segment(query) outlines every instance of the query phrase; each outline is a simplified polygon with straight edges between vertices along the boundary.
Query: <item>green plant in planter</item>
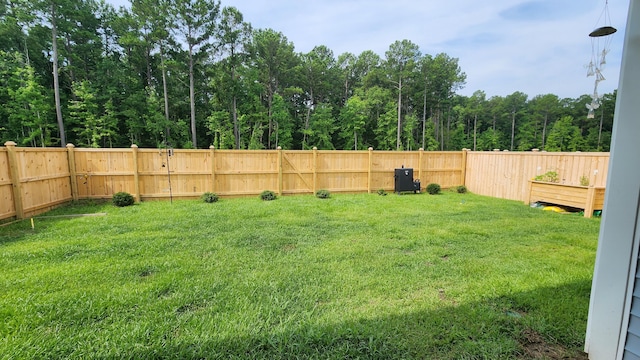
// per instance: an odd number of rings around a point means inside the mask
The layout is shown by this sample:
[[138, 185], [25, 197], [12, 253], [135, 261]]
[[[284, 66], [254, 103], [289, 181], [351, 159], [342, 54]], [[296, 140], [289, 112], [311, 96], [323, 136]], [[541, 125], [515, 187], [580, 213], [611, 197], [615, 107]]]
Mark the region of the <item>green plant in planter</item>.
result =
[[559, 181], [559, 176], [557, 172], [555, 171], [548, 171], [544, 174], [538, 175], [534, 177], [534, 180], [547, 182], [558, 183]]
[[273, 191], [269, 190], [265, 190], [260, 194], [260, 198], [265, 201], [267, 201], [276, 200], [277, 198], [276, 194]]
[[135, 201], [134, 197], [130, 194], [126, 192], [118, 192], [114, 194], [112, 198], [112, 202], [115, 206], [122, 207], [133, 205]]
[[201, 196], [201, 200], [202, 200], [207, 203], [213, 203], [218, 201], [219, 199], [218, 195], [216, 193], [210, 192], [206, 192]]
[[435, 183], [431, 183], [427, 185], [426, 190], [429, 194], [434, 195], [439, 194], [441, 191], [441, 187], [439, 184]]
[[320, 190], [318, 190], [315, 195], [317, 196], [315, 197], [322, 199], [326, 199], [330, 197], [330, 193], [328, 190], [322, 189]]
[[589, 186], [590, 181], [588, 176], [583, 175], [583, 176], [580, 177], [580, 185], [583, 186]]

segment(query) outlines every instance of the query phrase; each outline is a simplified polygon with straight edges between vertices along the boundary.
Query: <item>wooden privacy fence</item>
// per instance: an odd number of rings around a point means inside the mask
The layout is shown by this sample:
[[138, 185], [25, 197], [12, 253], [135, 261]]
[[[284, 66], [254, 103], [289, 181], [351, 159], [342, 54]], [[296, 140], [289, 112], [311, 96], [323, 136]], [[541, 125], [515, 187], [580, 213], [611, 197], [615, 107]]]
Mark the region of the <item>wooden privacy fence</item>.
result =
[[62, 203], [77, 199], [109, 198], [116, 192], [123, 191], [131, 193], [139, 200], [170, 198], [195, 198], [206, 192], [214, 192], [222, 196], [246, 196], [257, 195], [264, 190], [271, 190], [281, 194], [312, 194], [321, 188], [334, 192], [374, 192], [379, 189], [394, 190], [394, 169], [402, 167], [414, 168], [414, 178], [419, 179], [423, 185], [433, 182], [448, 187], [464, 184], [467, 152], [383, 151], [360, 151], [238, 150], [193, 150], [139, 149], [134, 145], [128, 149], [98, 149], [76, 148], [70, 144], [65, 148], [30, 148], [16, 147], [14, 142], [7, 142], [0, 152], [0, 220], [14, 217], [21, 218], [36, 215]]
[[590, 187], [604, 187], [606, 183], [609, 160], [609, 153], [586, 153], [529, 152], [473, 152], [469, 151], [467, 156], [465, 185], [474, 193], [500, 198], [523, 201], [527, 200], [529, 196], [529, 181], [535, 177], [551, 171], [557, 172], [560, 184], [571, 185], [579, 185], [586, 184]]
[[76, 148], [72, 145], [62, 148], [30, 148], [16, 147], [14, 142], [7, 142], [0, 150], [0, 219], [21, 218], [35, 215], [72, 200], [98, 198], [110, 198], [115, 192], [124, 191], [131, 193], [139, 200], [174, 198], [195, 198], [206, 192], [214, 192], [222, 196], [254, 196], [267, 189], [282, 194], [312, 194], [321, 189], [337, 192], [374, 192], [380, 189], [389, 191], [394, 189], [394, 170], [403, 166], [414, 169], [414, 178], [419, 179], [423, 187], [432, 182], [446, 188], [464, 184], [471, 192], [498, 198], [526, 201], [529, 195], [528, 181], [549, 171], [558, 172], [560, 184], [580, 185], [587, 181], [589, 187], [605, 187], [609, 158], [609, 153], [494, 152], [471, 152], [380, 151], [258, 150], [191, 150], [139, 149], [133, 144], [131, 148], [107, 149]]

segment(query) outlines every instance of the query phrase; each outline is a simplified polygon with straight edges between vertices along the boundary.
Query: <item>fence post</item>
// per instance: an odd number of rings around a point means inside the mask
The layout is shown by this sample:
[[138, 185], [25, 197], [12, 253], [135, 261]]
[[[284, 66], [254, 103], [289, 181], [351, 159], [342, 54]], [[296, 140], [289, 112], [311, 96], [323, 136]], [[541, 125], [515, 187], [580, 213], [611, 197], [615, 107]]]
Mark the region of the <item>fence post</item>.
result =
[[315, 194], [317, 190], [317, 147], [314, 146], [313, 149], [313, 194]]
[[138, 157], [138, 147], [135, 143], [131, 145], [133, 164], [134, 187], [135, 197], [137, 202], [141, 201], [140, 187], [139, 182]]
[[282, 197], [283, 187], [283, 165], [282, 167], [283, 160], [282, 147], [278, 145], [277, 150], [278, 155], [277, 157], [278, 177], [278, 195]]
[[466, 179], [467, 161], [467, 157], [469, 149], [464, 148], [462, 151], [462, 166], [461, 177], [462, 177], [461, 181], [461, 185], [465, 186], [466, 184]]
[[24, 219], [24, 211], [20, 178], [18, 163], [16, 154], [15, 149], [16, 143], [12, 141], [8, 141], [3, 144], [8, 149], [8, 157], [11, 180], [12, 184], [14, 205], [15, 210], [17, 219]]
[[71, 190], [73, 201], [77, 201], [79, 197], [78, 194], [77, 175], [76, 170], [74, 146], [71, 142], [66, 145], [68, 157], [68, 164], [70, 176]]
[[210, 191], [215, 194], [215, 146], [211, 145], [210, 144], [209, 150], [210, 148], [211, 156], [211, 180]]
[[372, 176], [373, 156], [373, 147], [369, 147], [368, 150], [369, 158], [368, 167], [368, 171], [367, 190], [370, 195], [372, 191]]

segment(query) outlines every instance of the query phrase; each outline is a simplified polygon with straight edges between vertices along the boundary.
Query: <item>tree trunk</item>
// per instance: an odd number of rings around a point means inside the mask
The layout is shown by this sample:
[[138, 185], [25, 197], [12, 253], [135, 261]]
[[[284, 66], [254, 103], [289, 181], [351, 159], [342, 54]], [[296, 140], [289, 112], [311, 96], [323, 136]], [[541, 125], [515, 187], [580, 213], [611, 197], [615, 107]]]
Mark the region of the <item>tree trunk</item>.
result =
[[[232, 113], [233, 118], [234, 134], [235, 148], [240, 150], [240, 139], [239, 128], [237, 112], [237, 99], [234, 93], [232, 100], [232, 108], [233, 106]], [[255, 132], [255, 127], [253, 131]], [[252, 132], [252, 136], [253, 138], [253, 134]]]
[[150, 59], [150, 46], [147, 46], [146, 49], [145, 53], [145, 57], [147, 72], [147, 86], [149, 89], [149, 91], [153, 88], [151, 72], [152, 72], [151, 68]]
[[511, 138], [511, 142], [510, 151], [513, 151], [514, 147], [514, 143], [515, 127], [515, 111], [516, 110], [512, 111], [512, 125]]
[[541, 148], [543, 151], [545, 147], [545, 145], [546, 129], [548, 121], [548, 114], [545, 114], [545, 117], [543, 126]]
[[477, 112], [474, 117], [474, 125], [473, 142], [473, 150], [476, 151], [477, 141]]
[[427, 84], [425, 79], [425, 85], [423, 101], [423, 109], [422, 130], [422, 149], [425, 150], [425, 141], [426, 121], [427, 100]]
[[169, 119], [169, 108], [168, 93], [168, 89], [166, 75], [166, 69], [164, 65], [164, 60], [163, 47], [161, 43], [160, 46], [160, 55], [162, 74], [163, 90], [164, 102], [165, 118], [168, 123]]
[[604, 106], [602, 106], [600, 123], [599, 128], [598, 138], [597, 147], [597, 151], [602, 151], [600, 150], [601, 138], [603, 124], [604, 112]]
[[398, 88], [398, 106], [397, 113], [398, 111], [397, 128], [397, 146], [396, 150], [400, 150], [401, 142], [401, 117], [402, 95], [402, 76], [399, 77]]
[[444, 151], [444, 123], [441, 118], [442, 115], [440, 111], [439, 110], [438, 118], [439, 116], [440, 130], [440, 150], [443, 151]]
[[52, 3], [51, 8], [52, 39], [53, 61], [53, 70], [54, 92], [56, 112], [56, 115], [59, 129], [61, 145], [62, 147], [66, 147], [66, 139], [62, 115], [61, 108], [58, 64], [57, 32], [55, 5]]
[[[236, 70], [235, 65], [232, 64], [231, 68], [232, 88], [232, 114], [233, 120], [234, 134], [235, 148], [240, 150], [240, 138], [238, 118], [237, 104], [236, 87], [235, 80], [236, 82]], [[234, 57], [234, 48], [231, 49], [231, 59], [235, 58]], [[253, 139], [253, 133], [252, 136]]]
[[349, 78], [347, 75], [347, 78], [345, 80], [345, 85], [344, 83], [345, 89], [344, 98], [342, 103], [343, 107], [346, 103], [348, 99], [349, 89]]
[[194, 72], [193, 49], [193, 45], [189, 44], [189, 82], [190, 104], [191, 132], [192, 138], [192, 145], [194, 149], [197, 148], [196, 131], [195, 106], [195, 95]]
[[[268, 115], [268, 149], [271, 149], [271, 141], [273, 125], [273, 112], [272, 108], [273, 102], [273, 94], [269, 86], [267, 97]], [[277, 142], [276, 140], [276, 146], [275, 146], [277, 149]], [[276, 135], [277, 137], [277, 132]]]
[[449, 149], [450, 143], [450, 134], [451, 116], [451, 109], [449, 109], [447, 116], [447, 132], [446, 141], [447, 149]]

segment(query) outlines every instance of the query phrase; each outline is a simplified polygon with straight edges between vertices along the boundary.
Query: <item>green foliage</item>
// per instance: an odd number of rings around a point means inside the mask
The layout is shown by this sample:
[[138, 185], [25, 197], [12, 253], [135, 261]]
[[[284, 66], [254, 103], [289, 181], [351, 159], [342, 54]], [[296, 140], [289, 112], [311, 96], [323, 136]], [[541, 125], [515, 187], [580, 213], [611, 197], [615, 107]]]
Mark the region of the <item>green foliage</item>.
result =
[[260, 199], [267, 201], [276, 200], [277, 198], [277, 196], [273, 191], [269, 190], [264, 190], [260, 195]]
[[340, 120], [343, 125], [341, 135], [345, 142], [345, 148], [356, 150], [364, 148], [363, 144], [358, 142], [361, 137], [365, 127], [368, 113], [367, 108], [367, 104], [359, 95], [355, 95], [348, 99], [340, 114]]
[[204, 192], [200, 199], [206, 203], [213, 203], [218, 201], [219, 200], [219, 196], [215, 193], [211, 192]]
[[315, 197], [322, 199], [326, 199], [330, 197], [330, 193], [329, 191], [325, 189], [320, 189], [322, 190], [318, 190], [315, 195], [317, 196]]
[[534, 180], [547, 182], [558, 183], [559, 181], [559, 176], [557, 172], [555, 171], [547, 171], [546, 173], [538, 175], [534, 177]]
[[456, 192], [462, 194], [464, 194], [468, 192], [468, 190], [466, 186], [464, 185], [460, 185], [456, 187]]
[[377, 190], [377, 194], [381, 196], [386, 196], [387, 194], [387, 192], [383, 189], [382, 188]]
[[112, 200], [113, 205], [117, 206], [118, 207], [124, 207], [132, 205], [135, 203], [135, 198], [130, 193], [124, 192], [118, 192], [113, 195]]
[[[0, 51], [0, 101], [5, 100], [3, 108], [0, 112], [0, 119], [7, 119], [9, 122], [0, 121], [0, 135], [4, 131], [8, 132], [7, 136], [0, 136], [0, 139], [11, 139], [15, 141], [21, 146], [50, 146], [55, 143], [52, 135], [55, 129], [55, 123], [52, 116], [51, 95], [40, 82], [34, 68], [27, 64], [20, 53]], [[6, 87], [2, 88], [3, 83]]]
[[[0, 33], [5, 35], [0, 43], [0, 105], [0, 145], [9, 139], [26, 146], [59, 146], [65, 126], [67, 140], [81, 147], [127, 147], [134, 143], [142, 148], [168, 144], [175, 148], [258, 149], [312, 149], [336, 149], [417, 150], [459, 150], [464, 147], [476, 150], [509, 149], [527, 151], [535, 147], [547, 151], [608, 151], [612, 130], [616, 93], [604, 94], [595, 119], [585, 119], [585, 105], [591, 101], [589, 95], [567, 100], [548, 93], [529, 99], [519, 91], [503, 97], [478, 91], [470, 98], [456, 94], [467, 78], [457, 59], [444, 53], [426, 54], [409, 39], [393, 41], [382, 57], [368, 49], [359, 54], [343, 53], [336, 57], [332, 50], [320, 44], [307, 53], [297, 53], [286, 35], [270, 29], [252, 29], [239, 8], [223, 7], [219, 2], [204, 0], [156, 1], [136, 0], [126, 12], [92, 0], [78, 3], [13, 1], [0, 18]], [[52, 60], [58, 55], [62, 123], [57, 124], [52, 88]], [[57, 24], [57, 42], [52, 42], [51, 21]], [[58, 16], [50, 18], [51, 5]], [[60, 45], [55, 53], [52, 44]]]
[[427, 193], [431, 194], [432, 195], [440, 194], [441, 192], [441, 187], [439, 184], [435, 183], [429, 183], [426, 188]]
[[73, 84], [72, 88], [76, 99], [71, 101], [69, 106], [71, 122], [76, 125], [75, 130], [78, 146], [96, 148], [101, 147], [103, 138], [113, 133], [113, 129], [107, 129], [105, 125], [104, 119], [99, 113], [99, 108], [96, 97], [96, 93], [89, 81], [81, 81]]
[[213, 137], [212, 145], [217, 149], [234, 149], [234, 142], [233, 125], [230, 119], [231, 114], [227, 111], [213, 111], [207, 119], [207, 127], [209, 130], [208, 134]]
[[579, 127], [573, 124], [573, 118], [570, 116], [564, 116], [554, 124], [549, 135], [545, 149], [549, 151], [575, 151], [583, 149], [584, 142]]
[[332, 138], [333, 134], [337, 129], [332, 113], [334, 108], [330, 105], [322, 103], [318, 105], [311, 115], [309, 129], [304, 133], [308, 135], [307, 143], [303, 145], [307, 148], [311, 148], [315, 145], [318, 149], [331, 150], [335, 149]]
[[583, 186], [589, 186], [590, 180], [589, 182], [589, 177], [585, 175], [584, 175], [580, 177], [580, 185]]

